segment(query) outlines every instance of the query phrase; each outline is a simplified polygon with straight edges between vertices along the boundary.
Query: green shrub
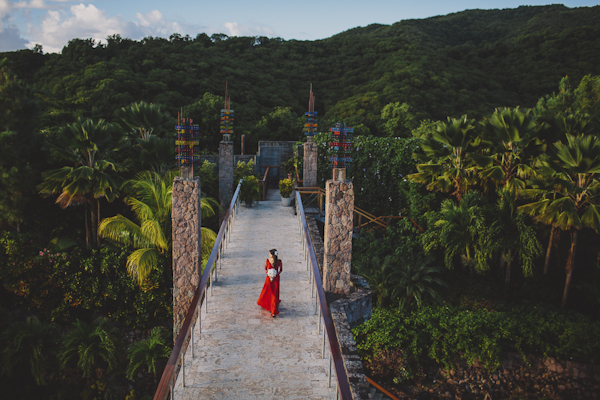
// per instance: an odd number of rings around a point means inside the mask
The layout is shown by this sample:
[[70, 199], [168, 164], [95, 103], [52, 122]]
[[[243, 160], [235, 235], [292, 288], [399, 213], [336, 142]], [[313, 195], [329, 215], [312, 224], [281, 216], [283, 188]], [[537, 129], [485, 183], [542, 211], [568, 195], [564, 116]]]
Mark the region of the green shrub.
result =
[[[396, 215], [403, 209], [408, 207], [410, 199], [402, 193], [408, 190], [406, 175], [416, 172], [415, 162], [412, 155], [420, 143], [420, 139], [408, 138], [386, 138], [354, 134], [352, 153], [352, 161], [347, 171], [347, 178], [353, 181], [355, 197], [355, 205], [377, 215]], [[326, 179], [331, 179], [329, 133], [320, 133], [314, 137], [318, 150], [317, 182], [322, 188]]]
[[296, 167], [295, 162], [293, 157], [283, 163], [283, 168], [286, 174], [291, 174], [294, 178], [295, 176]]
[[[199, 174], [201, 181], [201, 189], [203, 193], [203, 197], [207, 197], [218, 198], [219, 192], [219, 183], [217, 173], [215, 172], [216, 164], [212, 163], [205, 159], [203, 163], [199, 169]], [[234, 186], [237, 186], [237, 182], [236, 182]]]
[[238, 161], [238, 162], [234, 169], [234, 186], [237, 186], [238, 181], [247, 176], [255, 176], [255, 165], [253, 160], [249, 160], [249, 161], [245, 163], [242, 161]]
[[293, 185], [291, 180], [286, 178], [287, 179], [280, 180], [279, 183], [279, 192], [281, 196], [286, 198], [290, 197], [293, 191]]
[[353, 330], [358, 349], [365, 360], [369, 362], [381, 356], [380, 352], [401, 350], [403, 360], [411, 360], [412, 368], [417, 368], [421, 363], [433, 361], [451, 370], [460, 359], [464, 360], [471, 364], [477, 359], [490, 371], [499, 367], [502, 352], [518, 352], [526, 358], [528, 354], [546, 357], [594, 363], [600, 361], [600, 344], [597, 340], [600, 334], [600, 322], [592, 322], [587, 318], [579, 314], [573, 313], [568, 314], [539, 307], [531, 308], [521, 307], [505, 312], [499, 312], [492, 309], [468, 309], [457, 307], [442, 306], [444, 307], [425, 307], [411, 311], [375, 309], [372, 317], [369, 321]]
[[241, 200], [248, 204], [261, 199], [261, 194], [258, 179], [252, 175], [244, 176], [241, 186], [239, 195]]
[[156, 322], [168, 320], [172, 311], [170, 258], [162, 257], [159, 261], [159, 271], [153, 271], [141, 287], [137, 286], [127, 273], [125, 266], [129, 249], [105, 247], [99, 250], [85, 252], [78, 249], [67, 252], [57, 252], [44, 248], [34, 253], [27, 250], [28, 240], [23, 236], [13, 234], [4, 236], [0, 241], [0, 285], [11, 297], [12, 304], [45, 316], [52, 321], [69, 322], [90, 314], [103, 315], [130, 327], [141, 329], [156, 326]]

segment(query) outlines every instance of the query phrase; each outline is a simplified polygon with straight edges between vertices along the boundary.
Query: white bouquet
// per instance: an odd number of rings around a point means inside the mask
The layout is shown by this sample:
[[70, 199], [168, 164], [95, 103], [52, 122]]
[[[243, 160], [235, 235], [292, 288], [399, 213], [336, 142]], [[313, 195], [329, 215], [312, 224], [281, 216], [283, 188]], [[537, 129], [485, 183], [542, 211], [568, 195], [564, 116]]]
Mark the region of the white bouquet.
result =
[[277, 275], [277, 270], [273, 268], [269, 268], [267, 272], [267, 276], [269, 277], [272, 282]]

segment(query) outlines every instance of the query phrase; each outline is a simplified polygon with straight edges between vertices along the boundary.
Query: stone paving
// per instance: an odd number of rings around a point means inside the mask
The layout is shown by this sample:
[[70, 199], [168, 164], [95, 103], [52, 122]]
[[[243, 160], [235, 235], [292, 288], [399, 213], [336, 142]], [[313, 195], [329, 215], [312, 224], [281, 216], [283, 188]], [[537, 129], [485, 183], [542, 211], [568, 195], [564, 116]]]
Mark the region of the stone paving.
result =
[[[296, 218], [291, 207], [282, 207], [277, 189], [271, 189], [268, 200], [250, 208], [240, 207], [223, 260], [218, 279], [208, 300], [208, 314], [202, 306], [202, 332], [199, 338], [195, 327], [195, 358], [191, 357], [190, 346], [185, 357], [186, 388], [182, 387], [182, 378], [180, 372], [175, 387], [174, 399], [335, 399], [335, 388], [332, 376], [332, 388], [328, 387], [329, 360], [321, 358], [323, 336], [318, 334], [316, 317]], [[275, 318], [256, 304], [265, 279], [264, 264], [270, 248], [276, 248], [283, 263], [280, 292], [280, 314]]]

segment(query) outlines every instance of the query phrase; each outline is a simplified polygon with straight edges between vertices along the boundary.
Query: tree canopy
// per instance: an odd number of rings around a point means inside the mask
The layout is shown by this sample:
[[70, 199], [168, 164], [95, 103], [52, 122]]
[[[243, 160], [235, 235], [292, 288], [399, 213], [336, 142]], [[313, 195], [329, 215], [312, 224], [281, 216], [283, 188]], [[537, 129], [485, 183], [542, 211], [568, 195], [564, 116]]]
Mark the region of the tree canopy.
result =
[[[173, 34], [169, 39], [148, 37], [138, 41], [114, 35], [101, 44], [89, 39], [72, 39], [58, 55], [25, 50], [1, 54], [24, 82], [35, 86], [44, 107], [42, 122], [49, 127], [72, 122], [79, 116], [115, 121], [120, 109], [140, 101], [157, 104], [174, 116], [185, 106], [190, 113], [218, 110], [227, 80], [236, 117], [234, 138], [276, 121], [279, 127], [296, 126], [295, 120], [306, 111], [309, 83], [313, 83], [316, 98], [315, 107], [321, 117], [367, 127], [367, 132], [376, 136], [405, 135], [423, 119], [441, 120], [465, 114], [478, 119], [497, 107], [533, 107], [541, 96], [553, 91], [557, 82], [567, 74], [575, 85], [587, 74], [600, 75], [600, 26], [600, 6], [576, 8], [551, 5], [499, 10], [473, 10], [419, 20], [404, 20], [391, 25], [371, 25], [346, 31], [323, 40], [313, 41], [284, 40], [280, 38], [211, 36], [201, 33], [194, 38]], [[218, 141], [218, 123], [203, 114], [194, 118], [202, 127], [203, 145], [216, 152]], [[590, 80], [588, 95], [577, 94], [576, 98], [585, 109], [593, 110], [598, 104], [593, 95], [598, 89]], [[294, 140], [302, 137], [302, 131], [287, 130], [281, 139]]]

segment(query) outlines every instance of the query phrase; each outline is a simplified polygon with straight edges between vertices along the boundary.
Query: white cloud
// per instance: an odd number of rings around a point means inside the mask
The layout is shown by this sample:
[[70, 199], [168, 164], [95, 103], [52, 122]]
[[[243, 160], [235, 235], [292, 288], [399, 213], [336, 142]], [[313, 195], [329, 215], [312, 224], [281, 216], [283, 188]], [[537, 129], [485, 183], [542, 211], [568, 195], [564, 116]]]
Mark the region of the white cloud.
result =
[[162, 12], [161, 14], [159, 10], [154, 10], [147, 13], [146, 14], [138, 13], [137, 12], [136, 17], [139, 21], [141, 26], [147, 27], [152, 26], [150, 25], [159, 22], [162, 18]]
[[223, 24], [224, 33], [228, 34], [228, 36], [273, 36], [274, 34], [273, 30], [270, 27], [262, 25], [262, 26], [254, 22], [253, 21], [254, 26], [249, 27], [235, 22], [227, 22]]
[[20, 35], [19, 29], [15, 25], [7, 22], [2, 24], [3, 25], [0, 31], [0, 51], [14, 51], [20, 49], [24, 49], [26, 44], [27, 44], [27, 40], [23, 39]]
[[82, 3], [76, 5], [71, 5], [68, 11], [64, 10], [55, 11], [48, 10], [40, 26], [30, 25], [29, 35], [30, 41], [27, 46], [31, 48], [37, 43], [42, 44], [45, 52], [59, 52], [71, 39], [76, 38], [86, 39], [91, 38], [99, 42], [105, 40], [107, 36], [120, 33], [121, 36], [137, 40], [147, 36], [168, 36], [174, 32], [183, 33], [182, 28], [178, 23], [166, 21], [157, 9], [144, 14], [137, 12], [136, 17], [137, 21], [126, 21], [120, 15], [110, 16], [104, 11], [91, 4], [86, 5]]
[[43, 9], [47, 8], [46, 4], [45, 4], [44, 0], [31, 0], [31, 1], [28, 6], [28, 8], [39, 9]]
[[100, 10], [93, 5], [78, 4], [70, 7], [70, 16], [64, 17], [62, 11], [48, 11], [39, 27], [31, 27], [30, 34], [31, 40], [28, 46], [32, 47], [35, 43], [39, 43], [43, 45], [45, 51], [52, 52], [58, 52], [71, 38], [91, 38], [99, 41], [104, 39], [109, 35], [117, 33], [121, 33], [127, 29], [127, 24], [120, 16], [108, 17], [104, 11]]
[[25, 11], [33, 9], [45, 9], [50, 8], [45, 2], [44, 0], [32, 0], [28, 3], [27, 1], [18, 1], [16, 2], [8, 0], [0, 0], [0, 18], [3, 18], [7, 16], [16, 11]]
[[[20, 49], [26, 47], [33, 48], [35, 44], [41, 44], [45, 52], [59, 52], [74, 38], [86, 39], [90, 38], [102, 43], [109, 35], [119, 34], [123, 37], [138, 40], [148, 36], [167, 37], [174, 33], [194, 35], [207, 27], [202, 27], [186, 23], [182, 24], [165, 19], [161, 12], [157, 10], [152, 10], [146, 13], [138, 12], [132, 20], [126, 20], [120, 15], [110, 15], [104, 10], [91, 3], [82, 3], [76, 0], [0, 0], [0, 47], [3, 51]], [[252, 31], [240, 25], [236, 31], [245, 34]], [[258, 32], [258, 28], [254, 28], [253, 32]]]
[[144, 27], [139, 29], [144, 32], [144, 36], [153, 35], [167, 36], [173, 33], [183, 33], [182, 28], [178, 23], [166, 21], [159, 10], [153, 10], [145, 14], [137, 13], [135, 17], [139, 20], [138, 26]]
[[30, 4], [25, 1], [16, 2], [5, 0], [0, 0], [0, 51], [12, 51], [25, 48], [27, 41], [21, 35], [19, 28], [14, 23], [14, 13], [24, 9], [33, 8], [38, 8], [44, 6], [43, 0], [32, 0]]

